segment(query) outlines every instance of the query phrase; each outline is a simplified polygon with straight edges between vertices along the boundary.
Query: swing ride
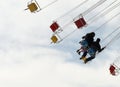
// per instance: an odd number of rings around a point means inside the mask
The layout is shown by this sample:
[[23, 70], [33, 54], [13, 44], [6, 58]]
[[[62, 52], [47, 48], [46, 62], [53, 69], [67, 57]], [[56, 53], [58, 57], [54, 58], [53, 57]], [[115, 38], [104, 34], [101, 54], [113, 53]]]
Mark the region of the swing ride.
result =
[[41, 10], [46, 8], [57, 1], [57, 0], [54, 1], [50, 3], [43, 7], [40, 7], [40, 6], [36, 0], [32, 0], [28, 2], [27, 5], [28, 8], [24, 9], [26, 10], [30, 10], [31, 13], [35, 13], [40, 11]]
[[[94, 9], [96, 9], [106, 2], [108, 0], [100, 0], [96, 3], [95, 3], [90, 7], [86, 10], [74, 17], [68, 21], [66, 22], [65, 20], [64, 22], [62, 21], [63, 23], [61, 23], [61, 20], [71, 13], [73, 11], [77, 9], [88, 2], [90, 0], [84, 0], [83, 2], [79, 4], [71, 10], [66, 13], [63, 15], [54, 20], [52, 24], [50, 25], [50, 29], [51, 29], [53, 33], [51, 38], [50, 38], [52, 42], [50, 43], [55, 43], [53, 44], [59, 43], [69, 36], [77, 30], [79, 29], [79, 30], [86, 27], [89, 24], [93, 23], [97, 20], [108, 14], [115, 9], [120, 6], [120, 2], [116, 2], [119, 0], [113, 0], [108, 4], [98, 11], [98, 13], [97, 13], [91, 17], [87, 19], [86, 15], [90, 14]], [[46, 8], [57, 1], [57, 0], [54, 1], [50, 3], [43, 7], [39, 5], [37, 1], [36, 0], [32, 0], [27, 3], [27, 8], [24, 10], [28, 10], [32, 13], [35, 13], [40, 11], [41, 10]], [[105, 37], [104, 38], [101, 42], [103, 42], [107, 40], [107, 39], [111, 39], [105, 44], [105, 48], [106, 47], [112, 43], [116, 40], [117, 40], [116, 38], [120, 37], [120, 31], [118, 31], [120, 28], [120, 26], [118, 27], [113, 31]], [[111, 75], [115, 76], [119, 75], [120, 71], [120, 57], [119, 57], [117, 58], [116, 58], [114, 62], [111, 64], [110, 65], [109, 70]], [[101, 25], [92, 32], [96, 32], [102, 27], [106, 24], [111, 21], [116, 17], [120, 15], [120, 12], [116, 14]], [[70, 31], [70, 29], [66, 27], [71, 26], [73, 27], [74, 25], [75, 29]], [[116, 35], [111, 38], [110, 37], [113, 33], [117, 32], [119, 32]], [[80, 51], [83, 52], [84, 52], [85, 48], [81, 48]], [[86, 57], [81, 60], [85, 61]], [[66, 23], [64, 23], [65, 21]]]
[[[76, 30], [81, 29], [85, 27], [89, 24], [93, 23], [94, 22], [98, 19], [99, 19], [104, 16], [106, 15], [116, 8], [120, 5], [120, 2], [116, 2], [119, 0], [115, 0], [111, 2], [99, 12], [95, 15], [89, 19], [88, 20], [85, 18], [84, 17], [92, 11], [98, 7], [106, 2], [108, 0], [101, 0], [99, 1], [93, 5], [88, 9], [82, 13], [81, 13], [77, 16], [75, 17], [69, 22], [65, 24], [66, 23], [62, 23], [65, 25], [59, 24], [60, 19], [61, 20], [63, 19], [61, 18], [67, 15], [69, 15], [70, 11], [62, 16], [58, 18], [54, 21], [53, 22], [50, 26], [51, 31], [52, 29], [53, 34], [51, 38], [52, 43], [58, 43], [65, 39], [66, 38], [71, 34], [75, 32]], [[74, 31], [69, 31], [69, 28], [66, 27], [70, 26], [74, 25], [75, 25], [77, 29], [73, 30]], [[75, 7], [74, 10], [86, 3], [86, 1], [83, 2], [83, 3]], [[64, 32], [66, 32], [63, 30], [67, 30], [68, 29], [66, 36], [59, 33]]]

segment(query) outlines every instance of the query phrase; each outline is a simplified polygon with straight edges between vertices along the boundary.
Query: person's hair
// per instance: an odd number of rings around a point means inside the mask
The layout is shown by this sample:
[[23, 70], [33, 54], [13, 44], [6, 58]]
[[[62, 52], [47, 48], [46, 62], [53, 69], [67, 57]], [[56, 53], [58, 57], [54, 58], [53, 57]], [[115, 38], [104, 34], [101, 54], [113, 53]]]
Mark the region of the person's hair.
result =
[[95, 34], [94, 31], [93, 33], [92, 31], [91, 34], [94, 38]]
[[100, 42], [100, 38], [97, 38], [96, 42]]

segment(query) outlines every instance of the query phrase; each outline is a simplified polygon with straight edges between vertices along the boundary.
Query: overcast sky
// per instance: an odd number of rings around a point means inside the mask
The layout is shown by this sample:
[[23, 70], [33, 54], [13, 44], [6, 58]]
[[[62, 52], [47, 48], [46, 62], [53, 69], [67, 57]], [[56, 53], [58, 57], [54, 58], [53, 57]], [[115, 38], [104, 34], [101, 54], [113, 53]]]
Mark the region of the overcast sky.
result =
[[[78, 30], [58, 44], [50, 44], [50, 40], [52, 33], [49, 27], [52, 23], [52, 21], [57, 20], [61, 25], [66, 23], [70, 21], [75, 17], [81, 13], [85, 11], [99, 0], [89, 0], [84, 4], [80, 7], [74, 10], [70, 10], [72, 9], [84, 0], [59, 0], [55, 3], [37, 13], [31, 13], [29, 10], [25, 11], [27, 7], [28, 0], [3, 0], [0, 4], [0, 87], [120, 87], [120, 76], [112, 76], [109, 72], [109, 67], [112, 62], [119, 56], [120, 49], [119, 44], [120, 40], [119, 38], [109, 45], [104, 51], [97, 55], [95, 59], [88, 63], [84, 65], [83, 61], [79, 60], [80, 56], [75, 51], [80, 47], [79, 42], [81, 39], [81, 37], [87, 33], [95, 30], [103, 24], [106, 23], [105, 25], [101, 27], [98, 31], [94, 32], [96, 33], [95, 39], [96, 38], [100, 37], [102, 40], [114, 30], [119, 26], [119, 21], [120, 17], [118, 14], [116, 17], [113, 17], [119, 13], [120, 6], [105, 15], [101, 16], [97, 18], [93, 22], [87, 21], [96, 14], [103, 11], [101, 10], [107, 7], [106, 6], [113, 2], [113, 0], [108, 0], [103, 4], [86, 15], [83, 15], [87, 22], [87, 26], [83, 28]], [[45, 6], [54, 0], [37, 0], [42, 9]], [[105, 46], [110, 40], [105, 40], [107, 41], [101, 42], [102, 46]], [[72, 30], [76, 29], [76, 26], [71, 26], [67, 28], [69, 28]], [[70, 11], [70, 13], [61, 18], [61, 16]], [[107, 23], [106, 22], [111, 19], [111, 17], [115, 18], [113, 19]], [[114, 37], [117, 33], [114, 33], [113, 36]], [[114, 3], [120, 2], [118, 0]], [[111, 39], [112, 35], [108, 38]], [[68, 29], [67, 33], [70, 33]], [[60, 17], [60, 19], [56, 19]]]

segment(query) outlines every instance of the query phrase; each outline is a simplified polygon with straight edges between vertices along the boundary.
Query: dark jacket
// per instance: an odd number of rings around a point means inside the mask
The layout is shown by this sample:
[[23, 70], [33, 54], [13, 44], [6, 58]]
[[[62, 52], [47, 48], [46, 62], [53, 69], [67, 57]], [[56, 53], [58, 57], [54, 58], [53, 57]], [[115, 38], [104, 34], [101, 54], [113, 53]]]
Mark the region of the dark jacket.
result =
[[92, 44], [94, 40], [94, 36], [96, 36], [92, 33], [89, 33], [87, 34], [81, 38], [84, 39], [88, 42], [88, 46], [90, 46]]
[[100, 41], [96, 41], [92, 43], [91, 48], [92, 48], [96, 51], [95, 52], [99, 51], [97, 52], [102, 52], [100, 51], [104, 50], [105, 47], [101, 48], [101, 46], [99, 42]]

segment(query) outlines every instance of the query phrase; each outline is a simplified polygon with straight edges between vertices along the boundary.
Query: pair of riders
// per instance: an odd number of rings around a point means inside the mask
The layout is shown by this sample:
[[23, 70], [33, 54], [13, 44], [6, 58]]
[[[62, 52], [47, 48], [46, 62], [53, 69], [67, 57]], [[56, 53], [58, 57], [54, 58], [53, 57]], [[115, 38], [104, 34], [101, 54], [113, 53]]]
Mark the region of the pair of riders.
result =
[[77, 51], [80, 56], [80, 53], [86, 51], [90, 46], [93, 42], [94, 40], [95, 34], [96, 33], [92, 32], [90, 33], [89, 33], [82, 37], [83, 40], [79, 42], [81, 44], [81, 48], [77, 50]]
[[[81, 44], [81, 48], [78, 50], [77, 51], [79, 55], [82, 51], [83, 53], [83, 54], [81, 58], [79, 59], [81, 59], [85, 58], [84, 63], [86, 63], [91, 60], [95, 58], [96, 52], [102, 52], [100, 51], [104, 50], [105, 47], [101, 48], [100, 43], [100, 38], [96, 38], [98, 39], [95, 41], [94, 40], [95, 34], [96, 33], [93, 32], [89, 33], [82, 37], [83, 40], [79, 42]], [[90, 56], [91, 57], [86, 58], [87, 52]]]

